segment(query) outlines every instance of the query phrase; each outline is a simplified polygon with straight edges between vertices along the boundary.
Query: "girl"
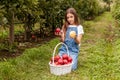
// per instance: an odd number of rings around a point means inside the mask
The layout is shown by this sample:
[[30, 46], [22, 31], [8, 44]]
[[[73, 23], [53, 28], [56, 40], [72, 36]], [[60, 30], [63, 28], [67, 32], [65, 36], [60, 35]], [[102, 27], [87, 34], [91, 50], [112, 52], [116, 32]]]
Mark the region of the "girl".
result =
[[[65, 22], [63, 26], [62, 27], [61, 33], [60, 34], [56, 34], [56, 35], [60, 35], [60, 40], [65, 43], [68, 47], [69, 53], [73, 60], [72, 70], [75, 70], [77, 67], [78, 58], [79, 48], [80, 48], [79, 45], [81, 42], [82, 36], [84, 33], [83, 28], [79, 23], [78, 15], [77, 14], [74, 8], [70, 8], [66, 10], [65, 18]], [[61, 56], [65, 53], [67, 53], [66, 47], [63, 45], [62, 45], [59, 50], [59, 55]], [[70, 32], [72, 31], [75, 31], [76, 35], [73, 37], [70, 36]]]

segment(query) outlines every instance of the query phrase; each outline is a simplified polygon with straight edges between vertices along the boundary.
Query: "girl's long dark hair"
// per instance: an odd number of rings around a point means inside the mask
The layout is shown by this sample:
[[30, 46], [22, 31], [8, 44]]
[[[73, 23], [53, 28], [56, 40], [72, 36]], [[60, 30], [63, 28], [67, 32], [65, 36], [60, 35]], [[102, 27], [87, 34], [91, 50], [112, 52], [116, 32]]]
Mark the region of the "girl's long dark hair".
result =
[[65, 21], [63, 29], [64, 33], [66, 33], [67, 28], [69, 24], [69, 22], [67, 20], [67, 14], [70, 13], [74, 15], [75, 26], [76, 24], [77, 26], [81, 23], [79, 23], [79, 19], [75, 9], [73, 8], [69, 8], [66, 10], [65, 17]]

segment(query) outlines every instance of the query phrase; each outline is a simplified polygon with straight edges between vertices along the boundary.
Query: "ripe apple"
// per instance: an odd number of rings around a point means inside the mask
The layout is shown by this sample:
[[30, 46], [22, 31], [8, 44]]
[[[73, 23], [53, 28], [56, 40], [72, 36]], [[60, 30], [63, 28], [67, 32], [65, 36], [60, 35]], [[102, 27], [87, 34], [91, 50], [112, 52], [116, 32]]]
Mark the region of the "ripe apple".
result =
[[64, 59], [68, 59], [69, 56], [67, 54], [63, 54], [62, 57]]
[[61, 58], [59, 55], [57, 55], [53, 58], [57, 61]]
[[70, 34], [70, 35], [71, 38], [75, 38], [76, 36], [76, 32], [75, 31], [71, 31]]
[[72, 60], [72, 57], [69, 56], [68, 58], [68, 62], [70, 62], [71, 64]]
[[63, 62], [63, 64], [68, 64], [68, 60], [64, 59]]
[[68, 62], [68, 64], [71, 64], [71, 62]]
[[55, 65], [59, 65], [59, 63], [57, 62], [55, 62]]
[[58, 62], [58, 64], [63, 65], [63, 59], [59, 59]]
[[59, 33], [61, 31], [60, 28], [56, 28], [55, 32]]
[[32, 35], [32, 39], [35, 39], [35, 35]]

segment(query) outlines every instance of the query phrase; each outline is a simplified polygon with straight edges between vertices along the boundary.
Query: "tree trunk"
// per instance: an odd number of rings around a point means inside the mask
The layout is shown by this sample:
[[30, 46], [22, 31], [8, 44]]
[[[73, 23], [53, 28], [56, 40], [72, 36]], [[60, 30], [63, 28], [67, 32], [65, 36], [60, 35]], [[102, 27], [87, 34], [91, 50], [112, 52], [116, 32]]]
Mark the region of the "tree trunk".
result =
[[[31, 28], [32, 24], [31, 26], [30, 22], [26, 23], [25, 23], [24, 27], [25, 31], [24, 38], [25, 41], [29, 41], [31, 37]], [[29, 23], [29, 24], [28, 25], [28, 23]]]
[[55, 26], [55, 22], [54, 24], [55, 20], [53, 15], [52, 18], [52, 31], [54, 35]]
[[109, 5], [109, 11], [111, 11], [111, 7], [109, 2], [108, 7]]
[[12, 44], [14, 43], [14, 12], [12, 12], [12, 18], [10, 22], [9, 35], [9, 43]]
[[25, 31], [24, 38], [25, 41], [29, 41], [29, 40], [31, 36], [31, 31], [28, 26], [30, 25], [25, 25], [27, 26], [24, 26]]
[[24, 41], [28, 40], [27, 39], [27, 28], [25, 24], [24, 27], [24, 31], [25, 29], [24, 37]]

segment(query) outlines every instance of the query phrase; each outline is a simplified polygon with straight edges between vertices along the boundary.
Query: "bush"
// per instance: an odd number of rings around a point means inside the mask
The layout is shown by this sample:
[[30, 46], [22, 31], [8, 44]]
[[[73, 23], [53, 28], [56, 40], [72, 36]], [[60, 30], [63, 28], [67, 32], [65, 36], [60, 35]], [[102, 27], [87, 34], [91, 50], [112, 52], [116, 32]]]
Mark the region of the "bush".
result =
[[119, 3], [120, 5], [120, 0], [116, 0], [115, 3], [113, 11], [112, 10], [113, 16], [116, 20], [118, 26], [120, 26], [120, 7]]
[[96, 18], [94, 17], [98, 15], [100, 11], [98, 10], [100, 10], [100, 6], [97, 0], [79, 0], [78, 4], [76, 4], [76, 5], [78, 9], [77, 10], [79, 14], [80, 14], [83, 19], [90, 20]]
[[10, 53], [11, 52], [12, 53], [17, 51], [17, 44], [19, 44], [15, 42], [11, 45], [8, 44], [8, 42], [2, 42], [4, 43], [0, 43], [0, 50], [3, 51], [8, 51]]

